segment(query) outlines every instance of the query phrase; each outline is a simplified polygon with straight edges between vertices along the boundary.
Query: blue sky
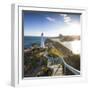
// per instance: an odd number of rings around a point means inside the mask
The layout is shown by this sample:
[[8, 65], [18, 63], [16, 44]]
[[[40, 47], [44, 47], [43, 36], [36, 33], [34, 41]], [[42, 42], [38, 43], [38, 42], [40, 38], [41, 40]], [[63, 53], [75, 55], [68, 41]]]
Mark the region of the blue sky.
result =
[[58, 12], [60, 13], [56, 12], [58, 13], [53, 12], [49, 12], [35, 11], [23, 11], [23, 18], [24, 32], [24, 36], [40, 36], [42, 32], [43, 32], [45, 36], [58, 36], [59, 34], [68, 35], [73, 35], [80, 34], [80, 14], [71, 14], [63, 13], [65, 14]]

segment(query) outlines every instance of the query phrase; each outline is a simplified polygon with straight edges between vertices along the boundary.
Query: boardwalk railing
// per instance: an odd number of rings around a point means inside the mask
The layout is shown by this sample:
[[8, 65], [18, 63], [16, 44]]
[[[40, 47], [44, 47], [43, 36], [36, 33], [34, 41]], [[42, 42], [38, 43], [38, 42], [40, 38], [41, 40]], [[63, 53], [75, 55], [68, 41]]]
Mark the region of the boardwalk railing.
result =
[[[64, 72], [66, 72], [66, 68], [71, 71], [74, 75], [80, 75], [80, 71], [76, 69], [68, 64], [67, 64], [63, 58], [64, 57], [59, 56], [60, 63], [63, 63], [64, 65]], [[47, 55], [47, 51], [44, 56], [48, 58], [49, 61], [50, 59]]]
[[[70, 70], [73, 74], [78, 75], [80, 75], [80, 71], [76, 69], [68, 64], [67, 64], [63, 58], [64, 57], [60, 57], [60, 60], [62, 60], [64, 64], [64, 68], [65, 68], [66, 68]], [[64, 73], [65, 71], [65, 69], [64, 69]]]

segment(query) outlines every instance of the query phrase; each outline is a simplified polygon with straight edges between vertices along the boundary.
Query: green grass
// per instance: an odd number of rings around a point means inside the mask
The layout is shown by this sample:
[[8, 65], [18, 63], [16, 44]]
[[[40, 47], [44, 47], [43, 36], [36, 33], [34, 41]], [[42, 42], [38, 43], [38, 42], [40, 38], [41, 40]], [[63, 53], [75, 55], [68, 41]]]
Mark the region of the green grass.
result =
[[66, 62], [67, 63], [77, 69], [80, 70], [80, 55], [71, 55], [73, 56], [68, 56], [64, 58]]
[[48, 51], [48, 55], [54, 57], [64, 56], [63, 55], [63, 53], [59, 50], [58, 50], [55, 48], [50, 48]]

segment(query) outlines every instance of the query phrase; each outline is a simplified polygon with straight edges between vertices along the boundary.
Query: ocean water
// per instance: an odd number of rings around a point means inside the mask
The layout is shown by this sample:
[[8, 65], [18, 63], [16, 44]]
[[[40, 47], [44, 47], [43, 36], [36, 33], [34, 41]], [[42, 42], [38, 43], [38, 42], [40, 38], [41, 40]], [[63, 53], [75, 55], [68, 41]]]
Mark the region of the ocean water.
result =
[[74, 54], [80, 54], [81, 46], [81, 41], [80, 40], [76, 40], [74, 41], [62, 42], [62, 44], [72, 51]]
[[52, 40], [57, 42], [61, 44], [72, 51], [74, 54], [80, 54], [81, 50], [81, 41], [80, 40], [68, 41], [64, 41], [62, 42], [58, 39], [52, 39]]
[[[35, 43], [40, 46], [41, 41], [41, 37], [37, 36], [24, 36], [24, 48], [30, 48], [32, 45], [33, 44]], [[44, 37], [44, 42], [46, 39], [46, 37]]]

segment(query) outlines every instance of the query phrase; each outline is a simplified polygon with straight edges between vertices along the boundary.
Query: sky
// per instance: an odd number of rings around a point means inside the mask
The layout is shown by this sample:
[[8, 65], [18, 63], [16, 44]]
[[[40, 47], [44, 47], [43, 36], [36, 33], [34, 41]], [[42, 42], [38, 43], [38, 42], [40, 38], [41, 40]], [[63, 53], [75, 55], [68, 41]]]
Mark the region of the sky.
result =
[[52, 12], [36, 11], [23, 11], [23, 23], [24, 27], [23, 25], [24, 32], [24, 36], [41, 36], [42, 31], [44, 34], [44, 36], [52, 37], [57, 36], [60, 34], [65, 35], [80, 35], [81, 30], [80, 23], [80, 14], [68, 13]]

